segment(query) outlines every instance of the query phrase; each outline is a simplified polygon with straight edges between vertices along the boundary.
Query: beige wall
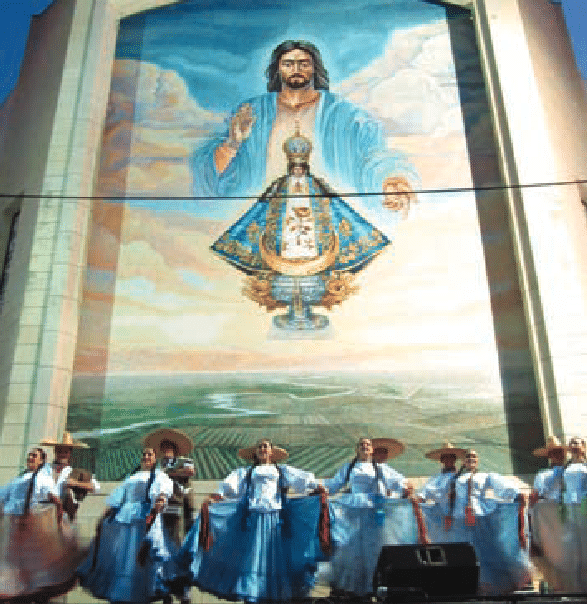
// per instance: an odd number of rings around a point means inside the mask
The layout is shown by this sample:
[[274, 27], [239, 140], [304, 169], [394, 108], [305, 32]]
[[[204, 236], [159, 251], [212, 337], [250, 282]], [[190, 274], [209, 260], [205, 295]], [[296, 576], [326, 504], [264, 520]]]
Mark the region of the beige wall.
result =
[[4, 482], [22, 466], [26, 449], [43, 438], [60, 435], [65, 425], [78, 319], [79, 292], [85, 260], [85, 243], [90, 203], [78, 197], [91, 195], [95, 160], [107, 101], [109, 70], [113, 55], [117, 23], [116, 12], [105, 2], [56, 0], [42, 16], [33, 20], [21, 76], [11, 102], [10, 121], [4, 139], [4, 161], [0, 182], [3, 191], [44, 196], [40, 199], [24, 199], [15, 252], [10, 269], [5, 311], [0, 318], [1, 345], [0, 410], [2, 417], [0, 482]]
[[[42, 337], [42, 326], [46, 319], [48, 308], [47, 291], [52, 272], [51, 252], [57, 208], [49, 202], [23, 198], [15, 251], [9, 273], [5, 304], [0, 320], [0, 411], [2, 418], [2, 461], [11, 468], [3, 473], [7, 477], [14, 474], [13, 466], [20, 466], [23, 445], [28, 441], [31, 421], [46, 422], [45, 414], [39, 419], [34, 416], [39, 403], [35, 395], [36, 384], [42, 379], [38, 358]], [[23, 70], [10, 102], [11, 112], [4, 134], [4, 150], [0, 175], [0, 190], [14, 194], [36, 195], [42, 191], [58, 99], [61, 79], [70, 32], [71, 17], [74, 7], [73, 0], [57, 3], [39, 19], [33, 20], [29, 41], [23, 62]], [[52, 49], [47, 53], [45, 45]]]
[[[546, 271], [542, 283], [547, 319], [553, 319], [549, 325], [551, 354], [554, 358], [557, 399], [561, 407], [564, 434], [578, 433], [585, 435], [587, 431], [587, 413], [584, 409], [587, 378], [587, 326], [585, 322], [587, 291], [587, 221], [582, 201], [587, 201], [587, 186], [581, 185], [561, 186], [553, 199], [554, 205], [542, 220], [552, 217], [551, 233], [544, 233], [542, 242], [536, 237]], [[537, 84], [547, 118], [547, 130], [554, 152], [555, 163], [552, 169], [552, 177], [559, 182], [587, 179], [587, 96], [584, 83], [579, 77], [569, 78], [567, 74], [576, 74], [577, 68], [560, 5], [525, 0], [520, 2], [524, 28], [529, 44], [530, 55], [537, 78]], [[553, 29], [562, 33], [560, 37], [550, 34]], [[560, 316], [557, 322], [553, 315], [556, 311]]]
[[[582, 118], [585, 114], [585, 93], [571, 53], [569, 41], [559, 7], [546, 0], [475, 0], [475, 15], [481, 48], [488, 78], [506, 183], [515, 187], [537, 183], [555, 183], [586, 175], [583, 151], [587, 138]], [[582, 211], [579, 186], [525, 187], [511, 189], [509, 197], [511, 221], [542, 407], [545, 433], [566, 436], [575, 433], [587, 434], [587, 414], [582, 410], [583, 386], [585, 382], [584, 343], [587, 337], [585, 273], [585, 219]]]
[[[4, 156], [0, 182], [3, 192], [52, 195], [55, 199], [25, 200], [15, 256], [11, 269], [6, 307], [0, 319], [0, 415], [2, 422], [0, 446], [0, 484], [11, 478], [22, 465], [26, 448], [46, 437], [59, 437], [65, 425], [78, 320], [79, 291], [85, 264], [85, 248], [90, 202], [78, 197], [91, 195], [97, 153], [106, 105], [119, 18], [149, 8], [172, 3], [168, 0], [57, 0], [34, 22], [21, 78], [11, 103], [9, 124], [4, 137]], [[490, 89], [505, 178], [511, 185], [568, 179], [585, 175], [585, 94], [573, 61], [559, 8], [546, 0], [474, 0], [473, 5], [482, 56]], [[582, 348], [587, 334], [585, 285], [587, 264], [585, 225], [578, 186], [512, 190], [510, 197], [511, 220], [539, 384], [546, 432], [569, 434], [577, 430], [587, 434], [587, 416], [580, 409], [585, 375]]]

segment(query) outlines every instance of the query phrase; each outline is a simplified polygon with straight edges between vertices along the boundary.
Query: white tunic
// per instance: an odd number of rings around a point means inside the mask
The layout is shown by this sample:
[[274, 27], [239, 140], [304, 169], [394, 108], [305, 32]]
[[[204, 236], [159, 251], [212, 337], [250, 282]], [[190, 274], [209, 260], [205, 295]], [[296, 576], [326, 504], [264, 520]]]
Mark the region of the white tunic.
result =
[[[352, 494], [380, 494], [384, 495], [388, 492], [400, 496], [406, 486], [406, 478], [386, 464], [379, 464], [381, 471], [381, 480], [377, 480], [376, 471], [371, 461], [357, 461], [354, 465], [350, 473], [348, 481]], [[330, 494], [336, 493], [345, 485], [350, 463], [347, 463], [340, 468], [333, 478], [324, 480], [324, 483]]]
[[[252, 471], [249, 492], [249, 509], [264, 512], [276, 511], [281, 509], [281, 498], [278, 492], [279, 486], [279, 472], [275, 464], [262, 464], [254, 467]], [[316, 488], [319, 484], [312, 473], [301, 470], [285, 465], [279, 465], [283, 475], [283, 486], [290, 488], [294, 491], [300, 493]], [[225, 497], [234, 498], [242, 496], [246, 493], [246, 476], [250, 468], [242, 467], [232, 471], [219, 486], [218, 493]]]
[[317, 255], [316, 244], [315, 220], [310, 197], [299, 197], [309, 193], [309, 186], [308, 179], [304, 177], [288, 176], [288, 198], [286, 204], [285, 218], [282, 228], [282, 247], [281, 256], [288, 259], [305, 258], [312, 258]]
[[107, 505], [114, 508], [119, 508], [116, 518], [117, 522], [125, 523], [133, 521], [143, 517], [143, 508], [146, 503], [153, 507], [158, 496], [162, 494], [168, 499], [173, 493], [173, 482], [162, 470], [156, 469], [155, 478], [149, 489], [148, 497], [146, 490], [150, 476], [150, 471], [142, 470], [131, 475], [119, 486], [113, 491], [107, 500]]
[[[52, 464], [45, 464], [40, 471], [49, 475], [54, 479], [60, 497], [62, 498], [65, 494], [67, 486], [67, 481], [70, 476], [73, 469], [71, 466], [65, 466], [58, 474], [55, 470]], [[99, 492], [101, 487], [98, 481], [93, 476], [91, 481], [94, 488], [94, 493]]]
[[[0, 488], [0, 502], [3, 506], [3, 510], [5, 514], [13, 514], [20, 515], [24, 513], [24, 505], [33, 472], [28, 471], [17, 477], [5, 486]], [[31, 498], [31, 507], [39, 504], [40, 502], [47, 501], [51, 494], [58, 497], [58, 491], [53, 478], [41, 470], [36, 475], [35, 482]]]

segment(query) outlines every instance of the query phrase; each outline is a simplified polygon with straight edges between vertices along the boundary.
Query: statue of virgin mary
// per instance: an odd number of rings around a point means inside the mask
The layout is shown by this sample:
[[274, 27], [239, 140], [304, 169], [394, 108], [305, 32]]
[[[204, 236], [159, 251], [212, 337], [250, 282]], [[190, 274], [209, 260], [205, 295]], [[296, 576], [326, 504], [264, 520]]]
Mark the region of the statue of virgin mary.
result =
[[273, 325], [278, 330], [284, 330], [294, 337], [301, 332], [315, 333], [329, 327], [329, 317], [313, 312], [315, 307], [323, 307], [329, 310], [359, 290], [353, 283], [354, 276], [363, 269], [391, 242], [383, 233], [357, 213], [349, 204], [331, 190], [325, 182], [310, 172], [311, 141], [297, 131], [283, 143], [283, 149], [287, 157], [287, 174], [274, 180], [252, 207], [211, 246], [212, 250], [233, 266], [248, 276], [242, 293], [270, 311], [286, 307], [287, 313], [273, 316]]

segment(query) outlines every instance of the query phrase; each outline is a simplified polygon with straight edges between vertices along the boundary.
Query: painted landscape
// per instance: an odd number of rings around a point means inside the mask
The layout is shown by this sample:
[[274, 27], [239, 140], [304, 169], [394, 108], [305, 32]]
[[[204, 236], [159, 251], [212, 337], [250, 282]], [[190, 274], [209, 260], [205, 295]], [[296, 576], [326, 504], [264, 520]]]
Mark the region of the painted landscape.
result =
[[259, 437], [270, 437], [275, 443], [288, 449], [291, 464], [329, 477], [341, 464], [352, 456], [357, 439], [365, 435], [396, 438], [407, 444], [405, 453], [390, 463], [400, 471], [414, 477], [436, 471], [436, 464], [424, 459], [425, 451], [438, 445], [445, 439], [478, 449], [486, 470], [511, 472], [511, 462], [501, 394], [482, 376], [470, 373], [459, 376], [430, 375], [371, 373], [350, 375], [319, 373], [256, 373], [246, 374], [209, 373], [162, 376], [144, 375], [110, 377], [105, 394], [92, 393], [87, 378], [74, 384], [77, 405], [70, 411], [69, 426], [75, 436], [95, 446], [95, 469], [100, 479], [119, 479], [137, 465], [143, 435], [162, 426], [180, 428], [193, 438], [197, 479], [220, 479], [243, 462], [237, 458], [238, 449], [253, 444]]
[[[274, 3], [227, 0], [205, 3], [188, 0], [121, 19], [95, 189], [106, 200], [94, 201], [67, 428], [93, 448], [78, 453], [82, 467], [92, 467], [101, 480], [118, 480], [136, 466], [143, 437], [160, 426], [180, 427], [193, 438], [198, 479], [219, 479], [240, 463], [237, 450], [267, 436], [289, 450], [291, 463], [326, 477], [351, 456], [358, 436], [398, 437], [408, 448], [391, 465], [413, 477], [437, 471], [422, 455], [446, 440], [479, 450], [483, 469], [523, 474], [537, 467], [530, 452], [544, 441], [505, 196], [493, 187], [502, 183], [484, 80], [469, 11], [422, 0], [342, 2], [333, 13], [331, 3], [320, 0]], [[307, 40], [319, 50], [330, 79], [304, 128], [313, 145], [311, 167], [364, 222], [385, 235], [391, 243], [358, 271], [321, 271], [305, 292], [292, 286], [291, 298], [267, 299], [262, 288], [272, 279], [271, 297], [288, 291], [281, 274], [244, 275], [210, 248], [256, 204], [268, 184], [285, 172], [269, 144], [296, 131], [295, 119], [272, 122], [266, 73], [274, 49], [287, 40]], [[233, 115], [251, 102], [256, 107], [251, 134], [268, 147], [265, 154], [245, 144], [221, 180], [214, 158]], [[378, 191], [396, 170], [415, 192], [412, 204], [401, 213], [384, 206]], [[304, 299], [328, 328], [283, 329], [284, 313]], [[322, 280], [339, 297], [334, 304], [310, 295]], [[319, 127], [328, 101], [337, 107], [336, 129]], [[351, 146], [355, 151], [348, 166], [330, 164]], [[225, 244], [246, 257], [249, 248], [236, 238]], [[369, 240], [359, 235], [347, 247], [352, 255]], [[365, 141], [376, 141], [365, 158], [359, 153]], [[245, 231], [254, 234], [259, 225], [250, 223]], [[275, 144], [280, 160], [285, 161], [281, 144]]]

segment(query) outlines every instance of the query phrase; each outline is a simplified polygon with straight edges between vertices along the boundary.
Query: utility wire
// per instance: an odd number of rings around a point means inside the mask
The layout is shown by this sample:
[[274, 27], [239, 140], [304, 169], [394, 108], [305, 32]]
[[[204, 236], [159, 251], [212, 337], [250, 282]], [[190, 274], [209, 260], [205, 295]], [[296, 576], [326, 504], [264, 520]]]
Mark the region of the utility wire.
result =
[[[415, 194], [435, 194], [508, 190], [514, 189], [543, 188], [559, 186], [566, 186], [580, 184], [587, 184], [587, 179], [575, 179], [577, 180], [550, 182], [540, 182], [523, 184], [497, 185], [427, 189], [421, 189], [406, 191], [348, 192], [344, 193], [331, 191], [319, 194], [283, 195], [284, 198], [311, 197], [317, 196], [322, 197], [356, 197], [375, 196]], [[148, 196], [143, 195], [133, 196], [103, 196], [95, 195], [87, 196], [65, 195], [33, 194], [14, 194], [0, 193], [0, 198], [38, 199], [92, 200], [115, 201], [197, 201], [230, 200], [258, 200], [259, 196], [250, 195], [246, 196]]]

